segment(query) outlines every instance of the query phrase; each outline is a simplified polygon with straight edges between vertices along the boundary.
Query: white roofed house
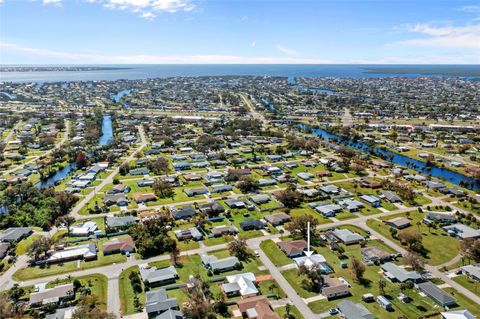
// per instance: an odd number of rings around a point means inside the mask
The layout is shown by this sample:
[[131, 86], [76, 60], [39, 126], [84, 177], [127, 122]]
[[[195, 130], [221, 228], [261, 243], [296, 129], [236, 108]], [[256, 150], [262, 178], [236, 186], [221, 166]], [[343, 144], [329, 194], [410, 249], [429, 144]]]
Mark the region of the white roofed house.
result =
[[148, 264], [144, 264], [139, 267], [141, 276], [143, 281], [147, 284], [151, 286], [156, 286], [163, 285], [171, 283], [174, 283], [177, 278], [178, 278], [178, 274], [175, 267], [171, 266], [164, 268], [159, 269], [155, 267], [149, 266]]
[[95, 233], [98, 229], [98, 227], [96, 223], [92, 221], [88, 221], [81, 224], [73, 226], [70, 227], [70, 232], [68, 233], [72, 236], [88, 236]]
[[256, 282], [256, 278], [254, 274], [250, 272], [246, 273], [236, 275], [226, 276], [227, 283], [223, 283], [221, 287], [225, 294], [229, 297], [239, 295], [243, 297], [243, 298], [257, 295], [259, 292], [255, 284]]

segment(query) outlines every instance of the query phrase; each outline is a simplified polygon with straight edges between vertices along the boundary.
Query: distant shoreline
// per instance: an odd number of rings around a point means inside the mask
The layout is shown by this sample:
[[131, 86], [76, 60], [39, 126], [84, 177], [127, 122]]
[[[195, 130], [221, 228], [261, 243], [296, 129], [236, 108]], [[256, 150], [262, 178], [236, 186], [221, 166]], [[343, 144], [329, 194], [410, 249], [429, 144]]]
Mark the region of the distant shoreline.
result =
[[465, 67], [459, 66], [452, 67], [444, 66], [433, 67], [428, 66], [408, 67], [402, 66], [392, 66], [388, 67], [368, 67], [364, 68], [364, 73], [377, 74], [400, 74], [398, 75], [407, 74], [432, 75], [457, 76], [480, 76], [480, 68], [472, 68], [472, 66]]
[[105, 67], [83, 66], [13, 66], [9, 67], [5, 66], [0, 67], [0, 72], [6, 72], [4, 73], [11, 72], [77, 72], [94, 71], [117, 70], [127, 70], [132, 68], [126, 67]]

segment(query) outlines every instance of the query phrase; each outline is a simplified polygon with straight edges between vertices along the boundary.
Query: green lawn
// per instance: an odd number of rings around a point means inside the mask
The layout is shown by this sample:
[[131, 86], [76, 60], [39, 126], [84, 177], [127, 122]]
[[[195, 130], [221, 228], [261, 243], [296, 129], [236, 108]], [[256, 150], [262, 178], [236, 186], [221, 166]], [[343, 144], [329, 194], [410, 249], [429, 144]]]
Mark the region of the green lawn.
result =
[[461, 275], [453, 278], [453, 280], [477, 295], [480, 296], [480, 283], [477, 281], [465, 275]]
[[276, 243], [271, 240], [261, 241], [260, 247], [275, 266], [282, 266], [293, 263], [292, 262], [292, 260], [283, 253], [278, 247]]
[[[290, 315], [294, 317], [292, 318], [298, 319], [302, 319], [304, 318], [301, 314], [299, 310], [293, 305], [291, 305], [290, 310]], [[277, 313], [280, 318], [285, 318], [286, 308], [287, 307], [277, 307], [279, 308], [275, 308], [275, 312]]]
[[34, 234], [20, 241], [16, 246], [15, 252], [17, 256], [26, 254], [28, 251], [28, 250], [34, 241], [42, 237], [42, 235], [38, 234]]
[[38, 278], [45, 277], [72, 272], [103, 266], [115, 263], [122, 263], [126, 262], [126, 257], [120, 254], [116, 254], [104, 256], [102, 251], [97, 253], [98, 259], [93, 261], [87, 261], [89, 262], [81, 261], [80, 263], [80, 267], [77, 267], [77, 261], [72, 261], [55, 265], [50, 266], [45, 268], [40, 268], [39, 266], [22, 268], [18, 270], [13, 274], [12, 278], [17, 281], [24, 281], [33, 279]]
[[106, 276], [102, 274], [92, 274], [86, 276], [76, 277], [72, 277], [62, 280], [56, 280], [51, 282], [47, 284], [47, 287], [53, 287], [58, 285], [72, 282], [76, 279], [79, 280], [83, 287], [88, 287], [90, 290], [92, 295], [97, 295], [100, 306], [102, 309], [106, 309], [107, 307], [108, 280]]
[[304, 204], [299, 208], [295, 208], [290, 210], [290, 214], [288, 214], [292, 217], [296, 217], [302, 215], [310, 215], [315, 218], [318, 222], [320, 224], [325, 224], [333, 222], [329, 219], [311, 209]]
[[[419, 318], [435, 308], [435, 304], [427, 297], [421, 297], [414, 289], [406, 292], [413, 300], [411, 303], [407, 304], [401, 302], [396, 298], [401, 291], [398, 284], [387, 281], [387, 285], [385, 289], [385, 293], [391, 300], [394, 306], [395, 311], [391, 312], [387, 312], [375, 302], [369, 303], [363, 303], [377, 318], [396, 319], [402, 315], [408, 318]], [[338, 277], [342, 275], [351, 285], [351, 296], [343, 299], [348, 299], [355, 303], [359, 303], [363, 294], [368, 293], [379, 294], [378, 285], [380, 267], [375, 265], [367, 266], [364, 276], [366, 282], [360, 283], [353, 278], [350, 268], [345, 269], [340, 267], [341, 259], [334, 253], [325, 247], [317, 247], [316, 250], [326, 258], [330, 265], [335, 271], [334, 276]], [[321, 313], [335, 307], [340, 300], [332, 300], [330, 301], [325, 299], [307, 304], [316, 313]], [[353, 256], [361, 260], [360, 245], [345, 246], [345, 255], [350, 257]], [[385, 245], [378, 241], [368, 241], [367, 246], [376, 246], [380, 245], [383, 249], [390, 250]], [[292, 273], [292, 277], [289, 281], [291, 285], [293, 281], [300, 282], [295, 269]], [[300, 296], [308, 295], [309, 297], [315, 295], [311, 291], [306, 294], [299, 293]], [[343, 261], [350, 263], [348, 259]]]
[[[429, 229], [424, 223], [420, 223], [424, 215], [415, 210], [410, 213], [411, 224], [413, 225], [404, 230], [398, 232], [401, 233], [402, 231], [419, 232], [423, 235], [423, 244], [427, 251], [426, 259], [428, 264], [437, 265], [447, 262], [455, 257], [458, 253], [458, 240], [455, 239], [449, 236], [441, 229]], [[392, 238], [388, 227], [383, 223], [377, 220], [371, 219], [367, 221], [367, 225], [384, 236], [399, 243], [397, 239]], [[389, 216], [382, 219], [392, 219], [396, 217], [406, 217], [405, 213]], [[419, 226], [416, 222], [420, 222]]]
[[[135, 293], [130, 282], [129, 276], [131, 273], [139, 270], [138, 266], [133, 266], [126, 269], [120, 274], [119, 279], [119, 286], [120, 306], [120, 310], [122, 315], [126, 315], [133, 314], [138, 312], [134, 305], [134, 299]], [[141, 305], [145, 305], [146, 296], [144, 292], [138, 294]], [[142, 282], [142, 290], [144, 288]]]

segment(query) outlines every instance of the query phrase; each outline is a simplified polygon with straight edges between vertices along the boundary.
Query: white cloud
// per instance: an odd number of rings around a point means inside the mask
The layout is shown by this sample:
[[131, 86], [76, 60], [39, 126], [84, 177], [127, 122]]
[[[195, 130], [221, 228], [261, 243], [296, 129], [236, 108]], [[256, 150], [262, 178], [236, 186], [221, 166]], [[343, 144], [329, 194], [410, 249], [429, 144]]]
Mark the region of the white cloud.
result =
[[83, 64], [87, 63], [110, 64], [320, 64], [331, 63], [331, 61], [322, 59], [313, 59], [290, 57], [266, 56], [245, 56], [223, 55], [149, 55], [145, 54], [131, 55], [108, 55], [92, 53], [74, 53], [59, 51], [26, 47], [11, 43], [0, 43], [0, 48], [4, 50], [28, 55], [32, 57], [52, 58], [56, 59], [56, 63], [74, 63]]
[[151, 12], [144, 12], [141, 16], [141, 17], [146, 19], [150, 21], [154, 20], [156, 17], [156, 15]]
[[256, 46], [256, 42], [254, 40], [251, 44], [251, 47], [255, 47]]
[[469, 6], [464, 6], [459, 8], [458, 11], [460, 11], [468, 13], [480, 13], [480, 6], [472, 5], [467, 5]]
[[406, 25], [403, 29], [409, 33], [424, 35], [423, 37], [400, 41], [393, 43], [394, 46], [413, 46], [436, 47], [455, 48], [480, 49], [480, 25], [452, 26], [448, 26], [438, 27], [420, 23], [413, 25]]
[[42, 0], [42, 4], [45, 5], [53, 5], [60, 6], [62, 4], [62, 0]]
[[129, 10], [136, 13], [140, 13], [140, 16], [145, 17], [144, 15], [146, 14], [148, 19], [153, 19], [154, 12], [158, 13], [162, 12], [173, 13], [181, 11], [191, 11], [194, 7], [190, 0], [101, 0], [105, 7], [112, 9], [125, 10]]
[[285, 54], [290, 55], [298, 55], [299, 53], [298, 51], [282, 46], [284, 45], [278, 44], [276, 47], [278, 50]]

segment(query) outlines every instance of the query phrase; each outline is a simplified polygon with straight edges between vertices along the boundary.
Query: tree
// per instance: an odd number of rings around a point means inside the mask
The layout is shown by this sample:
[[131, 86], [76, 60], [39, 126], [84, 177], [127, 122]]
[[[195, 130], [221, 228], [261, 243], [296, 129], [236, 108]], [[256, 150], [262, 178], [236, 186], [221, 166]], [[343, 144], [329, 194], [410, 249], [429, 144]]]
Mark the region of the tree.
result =
[[302, 202], [302, 195], [297, 191], [293, 189], [286, 189], [275, 194], [276, 197], [285, 207], [290, 208], [294, 208], [299, 206]]
[[72, 319], [114, 319], [116, 318], [114, 314], [106, 312], [100, 308], [100, 304], [96, 295], [89, 295], [81, 298], [78, 305], [76, 309], [72, 315]]
[[284, 319], [289, 319], [291, 316], [291, 304], [289, 303], [288, 302], [285, 306], [285, 310]]
[[288, 230], [294, 238], [301, 238], [307, 240], [308, 227], [308, 223], [310, 223], [310, 232], [311, 238], [316, 238], [316, 227], [318, 224], [318, 220], [310, 215], [298, 215], [300, 216], [293, 217], [290, 222], [285, 225], [286, 230]]
[[310, 287], [312, 291], [316, 292], [320, 291], [324, 283], [324, 279], [322, 275], [322, 271], [319, 265], [317, 264], [313, 264], [312, 266], [308, 267], [303, 264], [301, 264], [298, 269], [298, 274], [299, 276], [304, 275], [308, 278]]
[[180, 252], [176, 243], [176, 241], [174, 246], [173, 244], [170, 253], [170, 255], [171, 261], [174, 266], [176, 266], [178, 265], [179, 255], [180, 257]]
[[70, 226], [75, 222], [75, 218], [74, 217], [70, 215], [66, 215], [59, 218], [55, 221], [55, 225], [58, 227], [63, 226], [67, 227], [68, 233], [70, 232]]
[[189, 301], [189, 305], [183, 309], [185, 314], [187, 318], [196, 319], [206, 319], [211, 311], [211, 294], [209, 284], [201, 279], [200, 275], [197, 275], [190, 279], [185, 292], [187, 296]]
[[86, 167], [88, 164], [88, 160], [86, 154], [83, 152], [81, 151], [77, 153], [75, 160], [75, 164], [76, 164], [78, 169], [80, 169]]
[[160, 175], [160, 174], [169, 172], [169, 161], [164, 157], [158, 157], [148, 162], [148, 168], [156, 175]]
[[37, 261], [39, 257], [47, 253], [50, 249], [54, 241], [50, 238], [44, 237], [43, 236], [39, 238], [34, 240], [31, 245], [27, 252], [28, 256], [32, 257], [33, 261]]
[[152, 188], [156, 196], [163, 198], [173, 197], [175, 193], [174, 192], [174, 187], [168, 182], [160, 178], [157, 178], [152, 186]]
[[459, 250], [462, 257], [467, 258], [469, 262], [473, 260], [476, 262], [480, 262], [480, 239], [467, 238], [463, 239], [460, 243]]
[[246, 175], [240, 177], [238, 182], [236, 183], [236, 187], [238, 188], [244, 193], [254, 192], [259, 189], [259, 183], [251, 176]]
[[353, 276], [355, 277], [357, 281], [362, 281], [363, 279], [363, 275], [366, 269], [365, 265], [359, 260], [354, 257], [352, 257], [351, 262], [351, 267]]
[[424, 269], [424, 261], [422, 257], [417, 253], [412, 251], [408, 251], [404, 256], [406, 264], [413, 268], [414, 270], [419, 271], [423, 271]]
[[248, 258], [249, 256], [246, 240], [242, 238], [235, 238], [234, 240], [228, 243], [228, 248], [230, 252], [230, 254], [235, 256], [240, 260], [244, 260]]
[[423, 250], [422, 237], [423, 236], [419, 233], [415, 233], [408, 231], [402, 231], [398, 236], [399, 239], [401, 243], [408, 246], [409, 250], [415, 251], [419, 252]]
[[387, 283], [383, 278], [381, 278], [378, 283], [379, 289], [379, 293], [380, 295], [384, 295], [385, 294], [385, 290]]

